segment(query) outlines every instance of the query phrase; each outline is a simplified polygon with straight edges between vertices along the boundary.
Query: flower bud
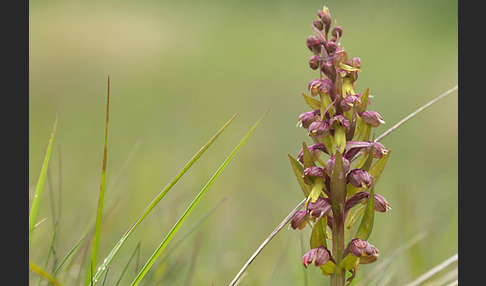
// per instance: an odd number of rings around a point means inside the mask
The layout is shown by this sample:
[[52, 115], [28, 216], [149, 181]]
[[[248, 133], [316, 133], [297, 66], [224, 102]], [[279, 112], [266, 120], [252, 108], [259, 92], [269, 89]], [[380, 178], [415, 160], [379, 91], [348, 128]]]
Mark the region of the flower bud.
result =
[[320, 218], [328, 215], [331, 209], [331, 206], [327, 199], [323, 198], [324, 197], [320, 197], [314, 202], [309, 202], [307, 205], [307, 213], [314, 218], [318, 219]]
[[308, 88], [311, 93], [312, 96], [315, 96], [319, 94], [319, 87], [322, 82], [320, 79], [315, 79], [311, 81], [310, 81], [308, 85]]
[[342, 37], [343, 31], [341, 26], [335, 26], [332, 31], [332, 36], [338, 38]]
[[[312, 157], [318, 157], [321, 151], [327, 154], [329, 154], [324, 144], [322, 143], [317, 143], [307, 147]], [[303, 165], [303, 149], [301, 149], [298, 154], [298, 161], [302, 163]]]
[[374, 208], [375, 210], [383, 213], [391, 209], [390, 205], [384, 197], [378, 194], [374, 194]]
[[371, 186], [373, 179], [371, 175], [366, 171], [361, 169], [354, 169], [348, 174], [347, 178], [348, 182], [352, 185], [358, 188], [362, 188], [364, 187], [368, 188]]
[[[329, 174], [331, 174], [334, 167], [335, 161], [335, 157], [334, 155], [330, 157], [326, 163], [326, 167]], [[345, 174], [349, 171], [350, 167], [350, 162], [346, 158], [342, 157], [343, 163], [343, 169]]]
[[361, 59], [358, 57], [354, 57], [350, 59], [345, 62], [345, 64], [349, 65], [355, 68], [360, 69], [361, 65]]
[[307, 37], [306, 42], [307, 47], [315, 54], [318, 54], [320, 51], [320, 45], [322, 44], [320, 40], [315, 36], [312, 35], [312, 36]]
[[320, 94], [331, 94], [333, 90], [334, 86], [333, 82], [329, 79], [327, 78], [325, 78], [321, 80], [321, 85], [320, 83], [318, 91], [319, 89]]
[[306, 269], [308, 265], [313, 263], [317, 266], [320, 266], [325, 264], [329, 261], [331, 257], [329, 251], [326, 247], [322, 246], [320, 246], [320, 247], [312, 249], [305, 254], [304, 255], [302, 261]]
[[[379, 142], [374, 142], [373, 157], [376, 158], [380, 158], [388, 152], [385, 148], [384, 145]], [[371, 148], [371, 146], [370, 146], [366, 148], [366, 151], [369, 152]]]
[[298, 228], [298, 229], [302, 230], [307, 224], [307, 211], [303, 210], [304, 211], [300, 211], [295, 214], [291, 221], [291, 226], [294, 230]]
[[351, 254], [356, 257], [365, 258], [363, 262], [360, 258], [360, 264], [372, 263], [371, 262], [375, 261], [378, 255], [378, 250], [371, 244], [368, 241], [357, 238], [354, 238], [348, 245], [347, 250]]
[[385, 123], [382, 118], [381, 115], [374, 111], [365, 111], [358, 113], [362, 121], [371, 126], [372, 127], [377, 127], [381, 124], [379, 123]]
[[309, 185], [313, 184], [315, 177], [319, 177], [323, 178], [324, 176], [324, 169], [323, 167], [311, 166], [305, 169], [304, 169], [302, 177], [304, 182], [305, 183]]
[[341, 108], [344, 111], [350, 111], [356, 102], [360, 103], [360, 97], [354, 94], [349, 94], [344, 98], [342, 99], [340, 104]]
[[306, 112], [302, 113], [299, 117], [299, 124], [301, 124], [303, 128], [307, 129], [311, 123], [319, 119], [320, 115], [320, 110], [313, 110], [315, 111]]
[[320, 137], [329, 135], [330, 131], [330, 127], [328, 122], [326, 121], [315, 121], [311, 123], [308, 128], [308, 135], [311, 136], [315, 135], [316, 137]]
[[338, 48], [338, 46], [333, 42], [330, 41], [325, 44], [326, 49], [330, 55], [333, 55]]
[[320, 62], [320, 57], [317, 55], [313, 55], [310, 59], [309, 61], [309, 65], [311, 69], [315, 70], [319, 68]]
[[326, 36], [330, 28], [332, 21], [331, 14], [330, 16], [329, 9], [326, 7], [324, 7], [323, 10], [319, 10], [318, 13], [318, 17], [320, 18], [326, 29], [325, 30]]
[[345, 116], [341, 115], [335, 115], [329, 120], [329, 124], [331, 129], [335, 129], [339, 127], [337, 126], [342, 126], [346, 128], [346, 130], [349, 130], [350, 126], [350, 122]]
[[319, 30], [322, 31], [324, 27], [323, 23], [321, 21], [317, 20], [316, 19], [313, 23], [313, 26]]

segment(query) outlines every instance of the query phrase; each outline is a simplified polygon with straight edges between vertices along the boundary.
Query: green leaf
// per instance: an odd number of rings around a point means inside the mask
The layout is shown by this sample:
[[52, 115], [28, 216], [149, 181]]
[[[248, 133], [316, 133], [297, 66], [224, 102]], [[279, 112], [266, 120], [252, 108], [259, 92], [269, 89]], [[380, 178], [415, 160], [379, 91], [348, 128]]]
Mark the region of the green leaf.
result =
[[360, 205], [358, 208], [354, 209], [351, 215], [350, 216], [347, 226], [348, 229], [351, 229], [358, 220], [362, 215], [363, 214], [366, 207], [366, 205]]
[[323, 246], [327, 248], [326, 235], [327, 217], [322, 217], [317, 220], [312, 231], [310, 239], [310, 244], [311, 248], [317, 248], [321, 246]]
[[231, 119], [227, 121], [219, 131], [196, 153], [186, 164], [182, 169], [165, 187], [146, 208], [130, 227], [116, 244], [109, 254], [103, 261], [103, 262], [93, 277], [93, 284], [96, 285], [101, 276], [113, 259], [127, 239], [139, 225], [148, 215], [155, 207], [160, 201], [172, 188], [176, 183], [187, 171], [203, 154], [229, 125], [235, 118], [237, 115], [236, 113]]
[[389, 157], [391, 154], [391, 150], [388, 150], [383, 156], [383, 157], [377, 160], [374, 165], [370, 168], [369, 172], [370, 174], [373, 178], [373, 185], [377, 185], [376, 184], [381, 176], [383, 170], [386, 165], [387, 162]]
[[373, 160], [374, 154], [374, 148], [372, 145], [369, 152], [368, 151], [368, 156], [366, 160], [360, 168], [363, 170], [368, 171], [370, 168]]
[[372, 231], [374, 220], [374, 185], [372, 185], [365, 211], [363, 217], [356, 233], [355, 238], [358, 238], [363, 240], [367, 240]]
[[304, 169], [302, 164], [288, 153], [287, 154], [287, 155], [290, 161], [293, 170], [299, 184], [306, 198], [307, 197], [308, 197], [311, 191], [311, 186], [304, 183], [302, 178], [303, 172]]
[[52, 145], [57, 125], [59, 114], [59, 109], [58, 109], [53, 129], [51, 133], [46, 153], [37, 184], [31, 208], [29, 215], [29, 248], [36, 223], [37, 216], [39, 208], [40, 202], [41, 197], [46, 179], [48, 166], [49, 164]]
[[56, 286], [60, 286], [62, 285], [58, 280], [34, 263], [29, 260], [29, 269], [50, 282], [51, 283]]
[[361, 105], [358, 105], [357, 110], [358, 112], [362, 112], [366, 110], [369, 98], [369, 88], [365, 88], [367, 89], [363, 92], [363, 94], [360, 99], [361, 103]]
[[101, 175], [100, 190], [99, 194], [97, 212], [95, 224], [95, 228], [93, 236], [93, 241], [91, 257], [92, 266], [96, 266], [97, 262], [97, 257], [100, 235], [100, 230], [103, 210], [105, 191], [106, 166], [107, 160], [108, 135], [109, 119], [109, 101], [110, 97], [109, 88], [109, 76], [108, 81], [107, 102], [106, 107], [105, 138], [102, 165]]
[[303, 93], [302, 94], [302, 95], [305, 101], [313, 110], [320, 109], [321, 105], [320, 101], [309, 96]]
[[133, 281], [131, 285], [138, 285], [143, 278], [150, 269], [152, 265], [168, 244], [186, 219], [189, 214], [190, 214], [201, 198], [206, 192], [211, 185], [230, 161], [232, 158], [245, 142], [264, 117], [268, 112], [268, 110], [255, 124], [245, 136], [239, 143], [232, 152], [226, 159], [206, 184], [179, 219], [146, 263], [142, 268]]
[[303, 142], [303, 162], [304, 168], [307, 168], [311, 166], [316, 166], [312, 157], [305, 142]]

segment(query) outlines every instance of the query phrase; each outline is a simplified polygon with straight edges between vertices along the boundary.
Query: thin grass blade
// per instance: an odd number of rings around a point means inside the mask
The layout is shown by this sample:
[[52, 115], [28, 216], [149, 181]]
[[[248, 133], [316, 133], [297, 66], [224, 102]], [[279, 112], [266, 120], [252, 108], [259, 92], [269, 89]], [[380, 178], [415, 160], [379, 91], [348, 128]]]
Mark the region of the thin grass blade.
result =
[[235, 118], [237, 115], [236, 113], [230, 120], [226, 122], [222, 128], [195, 154], [183, 168], [169, 183], [156, 197], [147, 207], [135, 221], [132, 225], [116, 244], [109, 254], [103, 261], [93, 278], [94, 279], [93, 284], [95, 285], [102, 275], [106, 268], [110, 263], [126, 240], [131, 234], [152, 210], [159, 202], [168, 192], [175, 184], [187, 171], [202, 155], [219, 136], [229, 125]]
[[43, 164], [38, 181], [31, 208], [29, 215], [29, 246], [30, 248], [31, 241], [33, 234], [34, 228], [36, 224], [36, 221], [39, 208], [40, 201], [46, 178], [50, 157], [52, 146], [53, 141], [56, 129], [59, 115], [60, 108], [59, 107], [56, 117], [53, 129], [51, 133], [46, 153]]
[[138, 285], [145, 275], [150, 269], [153, 264], [158, 257], [172, 239], [173, 237], [192, 211], [214, 181], [231, 160], [236, 153], [246, 141], [268, 112], [267, 110], [254, 125], [250, 130], [240, 142], [217, 170], [199, 193], [179, 219], [149, 259], [135, 278], [131, 285]]
[[60, 286], [62, 285], [59, 281], [37, 265], [29, 260], [29, 269], [50, 282], [51, 283], [56, 286]]
[[377, 138], [376, 138], [375, 142], [379, 141], [387, 136], [396, 129], [407, 121], [415, 116], [419, 113], [435, 103], [446, 96], [450, 94], [456, 90], [458, 90], [458, 85], [457, 85], [442, 94], [427, 103], [421, 107], [410, 114], [406, 117], [390, 128]]
[[101, 180], [97, 211], [95, 227], [93, 238], [93, 242], [91, 256], [92, 265], [95, 267], [97, 263], [97, 257], [100, 235], [100, 230], [102, 217], [103, 207], [105, 192], [105, 185], [106, 169], [108, 140], [109, 118], [109, 104], [110, 94], [109, 90], [110, 84], [110, 79], [108, 76], [107, 104], [106, 107], [106, 114], [105, 137], [102, 165]]
[[138, 252], [139, 254], [140, 252], [141, 241], [139, 241], [134, 251], [129, 259], [126, 264], [115, 286], [119, 285], [119, 284], [130, 264], [132, 260]]
[[[52, 274], [53, 277], [55, 277], [58, 272], [67, 260], [77, 249], [81, 243], [84, 239], [83, 237], [69, 252], [61, 262], [56, 268]], [[51, 284], [49, 283], [47, 286], [48, 286]]]

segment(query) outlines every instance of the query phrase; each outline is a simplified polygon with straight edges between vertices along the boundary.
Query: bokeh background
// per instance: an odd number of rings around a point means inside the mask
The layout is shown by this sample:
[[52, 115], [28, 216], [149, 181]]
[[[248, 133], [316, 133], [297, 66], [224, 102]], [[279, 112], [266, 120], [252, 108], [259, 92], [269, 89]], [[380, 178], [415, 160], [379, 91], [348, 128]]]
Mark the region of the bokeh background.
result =
[[[47, 218], [36, 230], [29, 255], [33, 262], [44, 266], [56, 220], [59, 225], [55, 246], [57, 258], [62, 258], [87, 232], [96, 213], [103, 153], [107, 81], [110, 75], [110, 121], [105, 206], [99, 255], [101, 261], [142, 211], [183, 166], [232, 115], [239, 114], [231, 125], [177, 184], [133, 234], [112, 262], [106, 283], [113, 286], [140, 241], [139, 268], [145, 262], [190, 202], [257, 119], [269, 108], [269, 113], [213, 185], [144, 281], [145, 285], [185, 285], [227, 285], [253, 252], [283, 218], [304, 198], [291, 169], [286, 153], [296, 156], [303, 141], [310, 142], [304, 130], [295, 126], [299, 114], [309, 110], [300, 95], [318, 74], [307, 66], [310, 52], [305, 45], [306, 36], [313, 34], [310, 25], [323, 5], [328, 6], [333, 17], [343, 29], [342, 44], [350, 56], [362, 58], [362, 69], [356, 87], [358, 93], [369, 87], [373, 97], [370, 108], [380, 113], [387, 123], [375, 129], [377, 136], [414, 110], [458, 83], [457, 1], [448, 0], [418, 1], [334, 1], [255, 1], [214, 0], [204, 1], [29, 1], [29, 187], [30, 206], [56, 113], [60, 106], [60, 116], [52, 153], [48, 180], [42, 198], [39, 219]], [[387, 198], [393, 210], [384, 214], [377, 213], [370, 241], [380, 250], [380, 258], [375, 264], [361, 266], [355, 282], [370, 285], [404, 285], [457, 252], [458, 245], [457, 91], [412, 119], [381, 142], [393, 152], [376, 191]], [[312, 266], [305, 272], [300, 258], [308, 248], [309, 227], [300, 232], [284, 228], [249, 267], [240, 285], [327, 285], [319, 270]], [[82, 246], [69, 268], [58, 276], [61, 281], [74, 286], [83, 250]], [[135, 273], [135, 258], [125, 274], [121, 285], [131, 282]], [[421, 239], [396, 257], [395, 251], [417, 236]], [[372, 270], [391, 260], [378, 275]], [[30, 280], [34, 286], [39, 279], [31, 272]], [[190, 266], [196, 254], [197, 264]], [[46, 269], [52, 269], [52, 258]], [[366, 282], [371, 274], [376, 279]]]

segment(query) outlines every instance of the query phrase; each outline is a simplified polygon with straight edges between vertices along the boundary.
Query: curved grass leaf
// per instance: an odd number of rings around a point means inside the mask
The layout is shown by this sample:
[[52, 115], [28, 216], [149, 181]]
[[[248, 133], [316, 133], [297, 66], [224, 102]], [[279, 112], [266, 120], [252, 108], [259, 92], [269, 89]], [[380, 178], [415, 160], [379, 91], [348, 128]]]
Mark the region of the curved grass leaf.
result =
[[219, 136], [228, 126], [234, 119], [237, 115], [236, 113], [230, 120], [226, 122], [222, 128], [189, 160], [183, 168], [169, 183], [155, 198], [146, 208], [130, 227], [127, 231], [116, 244], [114, 247], [97, 270], [97, 271], [93, 277], [93, 284], [96, 285], [101, 276], [105, 270], [126, 240], [131, 234], [160, 201], [176, 183], [187, 171], [202, 155]]
[[108, 86], [107, 97], [106, 114], [105, 137], [101, 176], [100, 190], [99, 194], [97, 211], [93, 241], [91, 257], [92, 265], [96, 267], [97, 259], [97, 255], [99, 243], [101, 222], [102, 219], [103, 205], [105, 193], [105, 181], [106, 173], [107, 151], [108, 134], [109, 118], [109, 101], [110, 97], [109, 88], [109, 76], [108, 79]]
[[268, 112], [268, 110], [255, 124], [240, 142], [217, 170], [199, 193], [186, 210], [175, 224], [161, 243], [137, 275], [131, 285], [138, 285], [145, 275], [148, 272], [155, 261], [171, 240], [186, 219], [189, 214], [190, 214], [201, 198], [226, 166], [232, 158], [241, 147], [261, 121]]
[[[64, 264], [69, 257], [74, 253], [84, 239], [83, 237], [69, 252], [66, 256], [56, 268], [53, 273], [52, 276], [55, 277], [55, 276], [60, 269]], [[47, 285], [48, 286], [49, 286], [51, 282]]]
[[54, 285], [56, 286], [60, 286], [62, 285], [59, 281], [44, 270], [40, 268], [40, 267], [29, 260], [29, 269], [39, 275], [39, 276], [44, 278]]
[[29, 215], [29, 248], [36, 223], [37, 216], [41, 197], [47, 175], [47, 171], [49, 163], [52, 146], [52, 144], [54, 137], [57, 125], [59, 114], [60, 109], [58, 109], [53, 129], [51, 133], [46, 153], [38, 181], [31, 208]]

